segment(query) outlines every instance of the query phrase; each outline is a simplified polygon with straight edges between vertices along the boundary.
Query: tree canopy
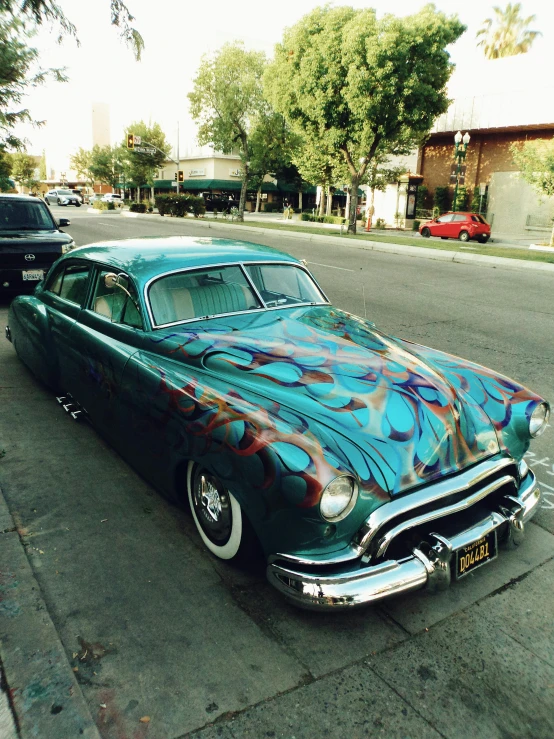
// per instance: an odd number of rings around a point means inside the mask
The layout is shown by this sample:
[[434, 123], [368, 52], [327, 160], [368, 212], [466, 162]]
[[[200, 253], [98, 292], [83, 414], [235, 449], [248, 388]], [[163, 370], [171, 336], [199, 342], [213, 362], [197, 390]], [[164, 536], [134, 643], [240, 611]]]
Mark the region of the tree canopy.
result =
[[261, 52], [245, 50], [242, 43], [237, 42], [233, 44], [226, 44], [212, 56], [203, 56], [195, 81], [193, 91], [188, 94], [191, 116], [199, 124], [198, 133], [198, 141], [200, 145], [210, 144], [216, 149], [226, 153], [238, 150], [241, 157], [243, 177], [238, 218], [242, 221], [248, 183], [250, 158], [250, 136], [255, 120], [263, 106], [262, 77], [266, 62], [265, 55]]
[[[148, 124], [143, 121], [138, 121], [129, 125], [126, 130], [124, 139], [120, 147], [114, 147], [116, 158], [121, 151], [122, 169], [126, 180], [132, 182], [136, 186], [152, 186], [154, 175], [159, 168], [163, 167], [171, 151], [171, 147], [166, 138], [165, 134], [159, 124], [155, 122]], [[142, 153], [126, 147], [127, 134], [131, 133], [142, 138], [142, 146], [153, 146], [157, 149], [154, 154]]]
[[504, 10], [497, 6], [493, 8], [495, 16], [485, 20], [476, 35], [479, 40], [477, 46], [482, 48], [486, 58], [493, 59], [521, 54], [528, 52], [536, 37], [542, 34], [538, 31], [529, 30], [528, 26], [535, 21], [536, 15], [531, 15], [525, 18], [520, 17], [521, 3], [513, 4], [509, 3]]
[[419, 144], [431, 128], [436, 117], [447, 110], [448, 102], [445, 87], [453, 67], [446, 47], [457, 39], [466, 29], [456, 16], [448, 17], [428, 4], [416, 14], [401, 18], [389, 14], [378, 20], [373, 9], [358, 10], [348, 7], [324, 7], [315, 9], [286, 31], [282, 42], [276, 46], [275, 58], [265, 73], [265, 91], [271, 103], [306, 140], [319, 141], [331, 155], [338, 155], [348, 167], [352, 190], [348, 231], [355, 232], [358, 185], [375, 156], [402, 153]]

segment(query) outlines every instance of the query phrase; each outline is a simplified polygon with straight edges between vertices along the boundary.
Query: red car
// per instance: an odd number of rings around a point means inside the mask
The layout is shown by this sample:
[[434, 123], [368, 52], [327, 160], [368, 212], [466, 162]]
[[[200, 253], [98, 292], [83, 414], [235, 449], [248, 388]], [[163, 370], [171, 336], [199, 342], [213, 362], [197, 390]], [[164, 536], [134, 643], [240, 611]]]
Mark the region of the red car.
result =
[[442, 215], [438, 218], [422, 223], [418, 229], [422, 237], [427, 238], [431, 236], [436, 236], [444, 239], [451, 238], [456, 238], [463, 242], [475, 239], [481, 243], [485, 243], [489, 240], [491, 233], [490, 226], [481, 215], [468, 212], [450, 212]]

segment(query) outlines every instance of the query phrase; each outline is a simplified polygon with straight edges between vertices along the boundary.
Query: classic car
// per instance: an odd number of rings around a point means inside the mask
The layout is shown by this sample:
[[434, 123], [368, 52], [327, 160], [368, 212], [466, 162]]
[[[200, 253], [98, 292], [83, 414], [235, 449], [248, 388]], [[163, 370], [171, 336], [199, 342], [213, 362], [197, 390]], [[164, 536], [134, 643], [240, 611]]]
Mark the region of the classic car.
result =
[[307, 608], [348, 608], [420, 588], [440, 589], [502, 555], [502, 547], [517, 547], [539, 503], [541, 490], [523, 458], [531, 440], [546, 429], [549, 403], [518, 383], [474, 363], [381, 332], [372, 323], [332, 306], [303, 262], [265, 246], [220, 239], [175, 237], [108, 242], [82, 247], [60, 258], [32, 296], [21, 296], [12, 301], [6, 333], [22, 361], [57, 394], [58, 400], [74, 419], [87, 418], [139, 472], [164, 493], [189, 504], [200, 539], [214, 556], [227, 560], [251, 557], [257, 546], [266, 560], [268, 580], [293, 602]]
[[71, 236], [59, 229], [70, 225], [69, 219], [63, 218], [57, 222], [47, 206], [41, 199], [27, 195], [0, 194], [0, 295], [18, 293], [31, 290], [42, 280], [54, 262], [63, 254], [71, 250], [75, 245]]
[[419, 227], [419, 232], [423, 238], [428, 238], [432, 236], [439, 237], [443, 239], [455, 238], [463, 242], [467, 242], [471, 240], [476, 240], [484, 244], [488, 241], [491, 235], [491, 228], [483, 216], [475, 213], [467, 212], [449, 212], [438, 217], [421, 223]]

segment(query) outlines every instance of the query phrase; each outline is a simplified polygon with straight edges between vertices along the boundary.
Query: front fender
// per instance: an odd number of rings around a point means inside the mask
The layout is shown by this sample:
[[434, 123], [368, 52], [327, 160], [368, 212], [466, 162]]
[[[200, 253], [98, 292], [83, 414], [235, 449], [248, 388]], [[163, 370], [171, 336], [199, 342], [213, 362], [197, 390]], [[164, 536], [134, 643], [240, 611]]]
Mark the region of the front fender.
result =
[[57, 389], [59, 376], [59, 364], [50, 329], [48, 313], [45, 305], [34, 296], [21, 295], [15, 298], [10, 305], [8, 320], [13, 344], [18, 356], [29, 368], [37, 378], [53, 389]]

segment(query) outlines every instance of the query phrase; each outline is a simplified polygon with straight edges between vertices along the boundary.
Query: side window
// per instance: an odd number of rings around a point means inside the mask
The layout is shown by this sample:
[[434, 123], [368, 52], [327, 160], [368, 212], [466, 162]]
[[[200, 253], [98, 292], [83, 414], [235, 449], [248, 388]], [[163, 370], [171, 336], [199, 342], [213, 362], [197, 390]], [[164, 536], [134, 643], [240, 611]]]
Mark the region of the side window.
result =
[[439, 223], [447, 223], [451, 222], [453, 217], [452, 214], [448, 214], [443, 216], [437, 219], [438, 224]]
[[107, 318], [111, 321], [135, 328], [143, 328], [137, 292], [131, 280], [125, 275], [120, 276], [118, 285], [111, 287], [106, 286], [106, 275], [113, 274], [113, 270], [105, 270], [99, 272], [91, 308], [94, 312]]
[[45, 289], [72, 303], [82, 306], [86, 298], [89, 272], [89, 266], [81, 264], [69, 264], [67, 265], [62, 265], [51, 277]]
[[464, 215], [457, 214], [459, 215], [455, 215], [452, 220], [455, 222], [465, 222], [467, 219], [468, 218]]

